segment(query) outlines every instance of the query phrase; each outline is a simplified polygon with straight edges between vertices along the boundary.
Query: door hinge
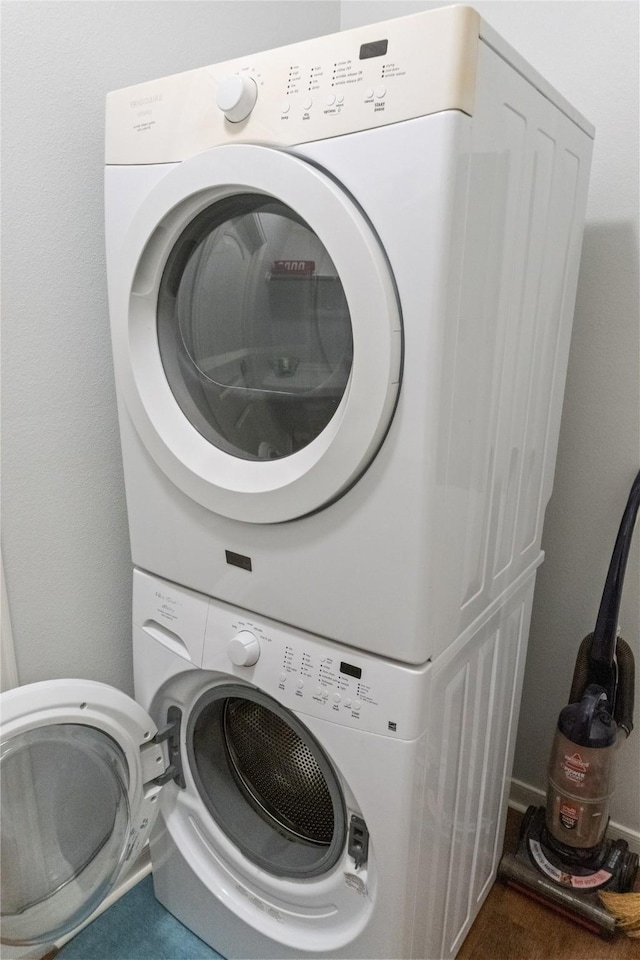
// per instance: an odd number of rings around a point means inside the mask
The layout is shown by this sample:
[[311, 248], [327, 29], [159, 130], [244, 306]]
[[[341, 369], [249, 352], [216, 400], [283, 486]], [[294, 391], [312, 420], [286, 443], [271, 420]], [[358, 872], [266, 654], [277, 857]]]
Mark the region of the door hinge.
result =
[[171, 706], [167, 713], [167, 722], [157, 733], [153, 739], [156, 744], [166, 742], [168, 754], [168, 765], [161, 775], [153, 780], [159, 787], [172, 780], [183, 790], [186, 785], [183, 770], [180, 746], [180, 732], [182, 716], [182, 712], [177, 706]]

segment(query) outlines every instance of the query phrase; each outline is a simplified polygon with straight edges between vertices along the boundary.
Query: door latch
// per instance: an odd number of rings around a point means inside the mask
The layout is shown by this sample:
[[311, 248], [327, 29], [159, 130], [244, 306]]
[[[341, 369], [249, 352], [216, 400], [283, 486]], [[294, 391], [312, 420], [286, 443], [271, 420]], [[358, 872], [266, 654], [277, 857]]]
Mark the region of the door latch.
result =
[[368, 856], [369, 836], [368, 829], [364, 820], [356, 815], [352, 815], [349, 828], [348, 841], [348, 855], [352, 857], [354, 861], [356, 869], [359, 869], [366, 864]]

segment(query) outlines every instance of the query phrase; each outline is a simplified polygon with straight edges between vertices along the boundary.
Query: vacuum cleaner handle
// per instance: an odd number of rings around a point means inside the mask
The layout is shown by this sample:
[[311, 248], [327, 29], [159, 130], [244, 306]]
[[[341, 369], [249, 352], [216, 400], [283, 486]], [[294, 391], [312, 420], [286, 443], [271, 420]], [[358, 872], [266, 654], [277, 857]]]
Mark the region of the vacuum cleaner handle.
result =
[[589, 682], [598, 684], [604, 687], [615, 712], [615, 708], [618, 683], [618, 665], [616, 657], [616, 644], [619, 612], [626, 569], [635, 523], [640, 505], [640, 471], [634, 480], [621, 521], [608, 572], [590, 647], [590, 669]]
[[594, 630], [591, 651], [591, 657], [594, 662], [603, 665], [610, 665], [614, 662], [619, 612], [626, 568], [636, 519], [640, 505], [640, 471], [634, 480], [621, 521], [610, 564]]

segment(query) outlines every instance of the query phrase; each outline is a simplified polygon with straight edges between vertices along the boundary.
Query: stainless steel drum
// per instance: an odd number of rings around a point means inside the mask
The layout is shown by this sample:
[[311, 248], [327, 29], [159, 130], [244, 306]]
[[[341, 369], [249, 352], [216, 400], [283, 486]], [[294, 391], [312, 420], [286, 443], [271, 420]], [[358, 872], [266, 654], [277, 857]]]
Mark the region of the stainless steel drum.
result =
[[345, 803], [337, 772], [316, 739], [292, 712], [254, 688], [238, 684], [224, 684], [207, 691], [193, 707], [187, 727], [188, 756], [193, 777], [204, 804], [216, 823], [247, 857], [260, 866], [278, 875], [296, 877], [318, 876], [332, 867], [344, 852], [347, 832]]

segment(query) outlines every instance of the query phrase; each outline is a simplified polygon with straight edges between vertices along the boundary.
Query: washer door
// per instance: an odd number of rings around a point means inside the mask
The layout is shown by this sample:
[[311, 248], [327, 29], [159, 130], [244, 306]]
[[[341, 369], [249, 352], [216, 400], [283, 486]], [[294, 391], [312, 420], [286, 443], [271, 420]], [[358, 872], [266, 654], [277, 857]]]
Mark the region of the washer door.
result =
[[32, 684], [4, 693], [1, 698], [3, 728], [0, 755], [2, 785], [0, 826], [1, 882], [1, 943], [20, 945], [49, 942], [74, 929], [95, 910], [114, 885], [126, 861], [140, 850], [153, 818], [151, 795], [143, 796], [140, 744], [154, 736], [156, 728], [143, 710], [121, 692], [101, 684], [72, 680]]
[[272, 875], [300, 879], [317, 877], [329, 871], [344, 854], [347, 835], [347, 817], [344, 797], [336, 772], [318, 741], [293, 714], [270, 697], [246, 685], [226, 684], [207, 691], [193, 707], [187, 729], [187, 748], [191, 770], [199, 793], [212, 817], [237, 848], [252, 862]]
[[339, 497], [365, 470], [382, 443], [394, 411], [400, 379], [402, 345], [399, 309], [390, 270], [373, 230], [354, 202], [323, 172], [299, 158], [271, 148], [230, 144], [182, 162], [159, 182], [139, 209], [125, 238], [120, 260], [112, 271], [111, 302], [116, 372], [122, 398], [143, 443], [164, 473], [189, 497], [215, 512], [238, 520], [268, 523], [290, 520], [318, 510]]

